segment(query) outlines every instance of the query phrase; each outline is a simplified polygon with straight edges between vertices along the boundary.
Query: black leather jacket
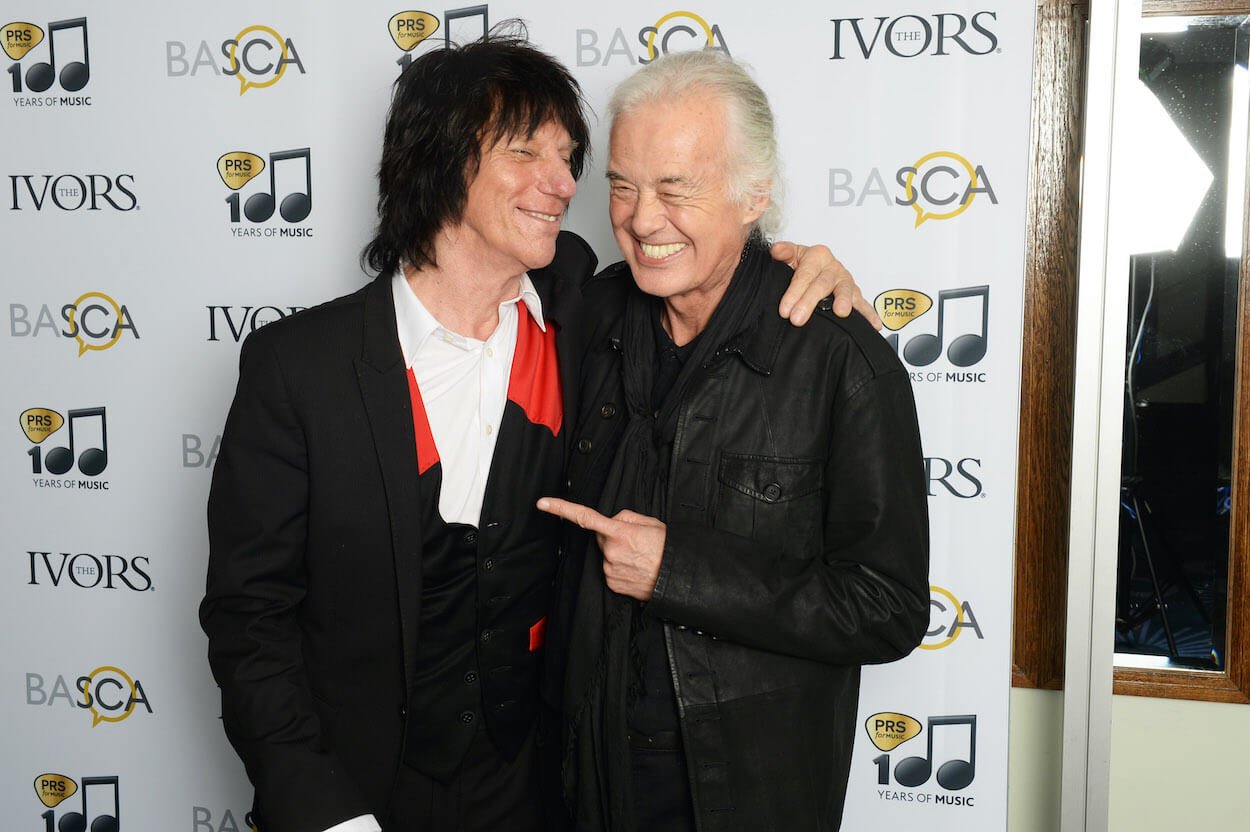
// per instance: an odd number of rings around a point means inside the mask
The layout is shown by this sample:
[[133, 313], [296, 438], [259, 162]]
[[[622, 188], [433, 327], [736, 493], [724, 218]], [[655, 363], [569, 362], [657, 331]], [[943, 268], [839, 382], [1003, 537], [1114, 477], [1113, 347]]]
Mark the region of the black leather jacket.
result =
[[[794, 328], [775, 313], [790, 270], [773, 263], [761, 278], [771, 282], [755, 328], [724, 344], [687, 389], [678, 419], [670, 476], [667, 536], [663, 561], [649, 613], [661, 618], [677, 695], [696, 815], [700, 830], [830, 830], [839, 825], [855, 734], [860, 665], [898, 660], [920, 642], [928, 623], [928, 540], [927, 501], [917, 420], [908, 375], [889, 345], [859, 316], [837, 319], [824, 305], [805, 328]], [[624, 264], [617, 264], [586, 288], [588, 331], [569, 483], [571, 498], [594, 505], [625, 421], [619, 333], [626, 292], [637, 291]], [[564, 605], [581, 574], [577, 556], [564, 563]], [[598, 554], [579, 530], [572, 530], [566, 552]]]

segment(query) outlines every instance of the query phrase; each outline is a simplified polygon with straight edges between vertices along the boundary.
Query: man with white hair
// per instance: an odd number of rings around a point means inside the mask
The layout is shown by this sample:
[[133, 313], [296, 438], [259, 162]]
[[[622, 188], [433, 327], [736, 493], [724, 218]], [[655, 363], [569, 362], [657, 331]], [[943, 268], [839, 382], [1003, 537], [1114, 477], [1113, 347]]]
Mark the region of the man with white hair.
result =
[[[583, 395], [573, 439], [586, 453], [571, 464], [569, 500], [543, 499], [538, 507], [571, 521], [552, 628], [570, 643], [563, 704], [567, 725], [565, 791], [582, 830], [830, 830], [840, 823], [854, 737], [860, 665], [897, 660], [919, 644], [928, 623], [928, 542], [926, 494], [918, 427], [908, 374], [886, 342], [858, 314], [839, 320], [825, 305], [808, 326], [797, 329], [773, 313], [790, 271], [769, 259], [763, 235], [777, 228], [778, 159], [771, 110], [760, 87], [733, 60], [712, 51], [660, 58], [621, 84], [611, 101], [610, 216], [624, 260], [585, 290], [588, 309], [596, 318], [582, 366]], [[604, 418], [620, 406], [627, 420]]]

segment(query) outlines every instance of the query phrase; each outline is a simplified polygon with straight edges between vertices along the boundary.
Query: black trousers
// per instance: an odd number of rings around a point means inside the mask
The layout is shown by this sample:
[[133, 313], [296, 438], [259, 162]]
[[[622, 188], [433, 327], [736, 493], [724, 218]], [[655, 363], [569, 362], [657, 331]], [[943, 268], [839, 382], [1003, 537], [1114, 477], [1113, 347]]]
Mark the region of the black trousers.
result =
[[656, 750], [631, 748], [630, 755], [633, 782], [634, 828], [639, 832], [695, 832], [695, 823], [686, 764], [681, 750]]
[[520, 832], [546, 832], [538, 760], [533, 732], [528, 737], [515, 760], [509, 761], [496, 750], [484, 727], [479, 727], [467, 752], [461, 768], [448, 783], [442, 783], [402, 764], [397, 776], [387, 817], [382, 823], [384, 832], [498, 832], [505, 830]]

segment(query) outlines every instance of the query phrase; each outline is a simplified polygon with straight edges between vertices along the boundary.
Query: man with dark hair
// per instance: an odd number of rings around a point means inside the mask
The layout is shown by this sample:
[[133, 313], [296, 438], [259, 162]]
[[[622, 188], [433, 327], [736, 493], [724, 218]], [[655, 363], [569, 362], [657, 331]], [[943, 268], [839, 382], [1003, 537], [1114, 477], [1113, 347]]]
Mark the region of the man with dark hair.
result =
[[[534, 509], [537, 497], [559, 492], [570, 439], [563, 414], [575, 412], [581, 330], [580, 285], [596, 266], [588, 245], [559, 228], [587, 150], [588, 133], [578, 86], [564, 66], [516, 38], [491, 37], [462, 48], [431, 52], [412, 62], [396, 84], [380, 167], [379, 228], [364, 257], [379, 276], [360, 291], [255, 331], [241, 348], [239, 385], [227, 421], [209, 498], [210, 556], [206, 596], [200, 608], [226, 731], [255, 787], [254, 820], [261, 832], [548, 829], [541, 800], [537, 680], [559, 541], [558, 522]], [[790, 316], [804, 318], [837, 278], [845, 295], [858, 292], [823, 249], [808, 275], [833, 262]]]

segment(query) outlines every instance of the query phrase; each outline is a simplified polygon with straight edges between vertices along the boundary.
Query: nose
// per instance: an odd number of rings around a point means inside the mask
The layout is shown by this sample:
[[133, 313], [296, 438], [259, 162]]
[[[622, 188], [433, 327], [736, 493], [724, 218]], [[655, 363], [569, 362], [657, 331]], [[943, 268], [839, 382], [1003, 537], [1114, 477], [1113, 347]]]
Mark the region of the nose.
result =
[[638, 238], [644, 238], [661, 230], [667, 224], [663, 204], [659, 198], [653, 194], [640, 193], [633, 204], [629, 223], [631, 232]]
[[576, 191], [576, 182], [566, 163], [557, 158], [548, 164], [542, 184], [543, 191], [566, 202], [572, 199]]

